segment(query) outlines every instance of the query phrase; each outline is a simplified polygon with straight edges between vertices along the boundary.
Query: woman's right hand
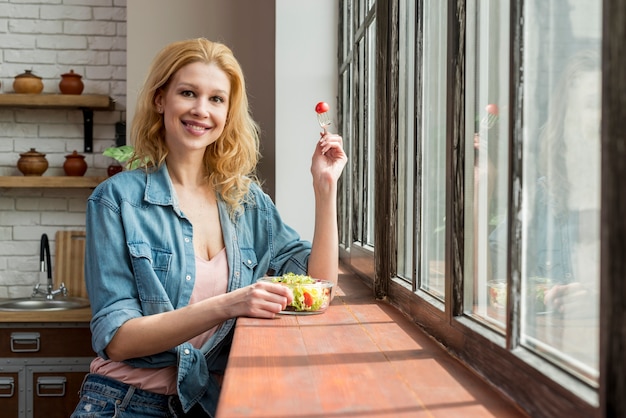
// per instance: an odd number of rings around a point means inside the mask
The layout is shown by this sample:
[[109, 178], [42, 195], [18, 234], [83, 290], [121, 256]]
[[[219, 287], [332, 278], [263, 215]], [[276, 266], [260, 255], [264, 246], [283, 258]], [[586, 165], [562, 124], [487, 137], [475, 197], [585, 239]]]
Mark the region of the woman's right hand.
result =
[[[107, 354], [113, 361], [121, 361], [131, 358], [155, 354], [182, 343], [204, 332], [228, 319], [243, 316], [271, 319], [293, 301], [293, 294], [291, 289], [276, 283], [264, 282], [258, 282], [248, 286], [170, 311], [152, 315], [137, 317], [129, 320], [121, 326], [107, 348]], [[146, 344], [136, 344], [139, 339]]]
[[588, 288], [577, 282], [565, 284], [558, 284], [554, 286], [545, 294], [544, 301], [548, 308], [566, 317], [587, 317], [597, 315], [597, 305], [593, 302], [598, 298]]
[[231, 293], [231, 297], [237, 297], [232, 306], [235, 310], [232, 316], [236, 317], [243, 316], [262, 318], [272, 318], [281, 311], [285, 309], [293, 300], [293, 294], [291, 290], [285, 286], [275, 283], [259, 281], [253, 284], [237, 290]]

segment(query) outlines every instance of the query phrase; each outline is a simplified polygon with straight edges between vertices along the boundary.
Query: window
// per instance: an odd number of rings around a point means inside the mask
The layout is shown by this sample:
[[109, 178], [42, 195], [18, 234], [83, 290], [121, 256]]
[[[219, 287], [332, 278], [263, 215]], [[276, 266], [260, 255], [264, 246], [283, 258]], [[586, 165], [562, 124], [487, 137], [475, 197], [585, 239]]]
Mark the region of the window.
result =
[[500, 330], [505, 329], [506, 307], [508, 225], [507, 221], [509, 152], [508, 146], [509, 70], [510, 9], [507, 2], [491, 1], [467, 1], [465, 126], [464, 133], [465, 163], [465, 200], [464, 217], [465, 221], [464, 300], [465, 313]]
[[620, 0], [535, 0], [517, 1], [469, 0], [462, 2], [427, 0], [344, 0], [341, 7], [342, 61], [340, 69], [342, 117], [340, 129], [350, 149], [350, 167], [344, 174], [341, 192], [342, 259], [370, 282], [377, 296], [385, 296], [447, 347], [457, 357], [505, 391], [533, 416], [616, 416], [626, 409], [623, 396], [624, 330], [620, 319], [626, 314], [624, 245], [626, 230], [626, 189], [617, 179], [626, 156], [625, 137], [624, 69], [626, 52], [618, 38], [626, 22]]
[[[523, 111], [524, 129], [522, 133], [522, 197], [520, 211], [521, 235], [521, 344], [596, 385], [599, 371], [599, 348], [600, 206], [600, 182], [601, 50], [601, 0], [573, 0], [568, 2], [551, 1], [524, 7], [524, 14], [530, 17], [523, 33], [526, 45], [523, 57], [525, 74]], [[555, 24], [549, 26], [540, 20], [547, 14]]]
[[340, 65], [341, 115], [341, 131], [344, 137], [349, 159], [352, 163], [349, 176], [343, 176], [341, 198], [346, 205], [342, 207], [341, 232], [341, 247], [349, 250], [349, 255], [359, 269], [367, 272], [372, 271], [375, 208], [374, 199], [375, 194], [374, 175], [375, 148], [374, 143], [376, 118], [375, 73], [376, 22], [372, 0], [344, 1], [341, 8], [342, 32], [341, 61]]
[[[446, 30], [447, 6], [444, 1], [426, 0], [422, 3], [424, 12], [430, 18], [416, 23], [416, 2], [408, 0], [402, 0], [399, 5], [400, 26], [399, 35], [399, 95], [398, 116], [399, 121], [398, 146], [399, 163], [398, 168], [398, 277], [439, 301], [443, 301], [445, 293], [444, 279], [445, 239], [445, 158], [446, 132], [445, 128], [446, 96]], [[424, 33], [422, 56], [416, 55], [417, 40], [415, 35], [419, 32]]]

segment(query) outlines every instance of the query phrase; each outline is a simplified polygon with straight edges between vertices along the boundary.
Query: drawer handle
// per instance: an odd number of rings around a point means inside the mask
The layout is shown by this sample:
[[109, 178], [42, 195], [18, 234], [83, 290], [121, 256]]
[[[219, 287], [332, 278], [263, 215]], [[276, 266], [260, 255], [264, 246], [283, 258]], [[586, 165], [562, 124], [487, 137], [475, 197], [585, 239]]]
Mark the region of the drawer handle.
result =
[[13, 397], [14, 393], [15, 386], [13, 377], [0, 377], [0, 397], [4, 398], [8, 398]]
[[37, 332], [16, 332], [11, 334], [11, 351], [15, 353], [34, 352], [38, 352], [40, 349], [40, 334]]
[[37, 387], [36, 391], [38, 397], [61, 397], [65, 396], [66, 378], [61, 376], [50, 376], [46, 377], [38, 377], [37, 382]]

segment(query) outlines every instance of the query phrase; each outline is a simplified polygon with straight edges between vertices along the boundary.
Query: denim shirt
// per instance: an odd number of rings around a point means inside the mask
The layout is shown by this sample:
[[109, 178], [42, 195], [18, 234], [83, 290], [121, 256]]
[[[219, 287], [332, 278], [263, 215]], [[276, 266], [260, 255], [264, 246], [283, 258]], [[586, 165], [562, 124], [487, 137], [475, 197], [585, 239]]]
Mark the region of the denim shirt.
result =
[[[526, 263], [527, 275], [550, 279], [555, 283], [568, 283], [574, 281], [572, 259], [572, 244], [576, 242], [578, 238], [576, 234], [579, 222], [577, 213], [569, 211], [560, 210], [555, 201], [548, 192], [547, 180], [544, 176], [537, 180], [536, 196], [534, 197], [531, 214], [525, 221], [529, 224], [525, 230], [528, 234], [527, 240], [529, 249], [526, 255]], [[492, 274], [494, 279], [498, 281], [506, 281], [506, 267], [497, 261], [507, 256], [507, 224], [505, 220], [493, 230], [489, 237], [489, 242], [492, 264]]]
[[530, 265], [529, 270], [532, 274], [540, 277], [549, 278], [556, 283], [568, 283], [573, 281], [572, 246], [577, 240], [578, 217], [575, 212], [560, 210], [554, 199], [549, 196], [547, 180], [544, 176], [537, 181], [537, 196], [535, 200], [535, 213], [530, 230], [532, 242], [536, 247], [536, 260], [529, 258]]
[[[196, 278], [193, 238], [193, 227], [180, 208], [165, 163], [158, 169], [147, 173], [143, 170], [124, 171], [108, 179], [96, 188], [87, 201], [85, 278], [93, 314], [91, 325], [93, 348], [98, 355], [107, 360], [105, 349], [121, 325], [130, 319], [168, 311], [186, 306], [189, 302]], [[228, 261], [229, 273], [228, 292], [252, 284], [267, 273], [281, 275], [288, 272], [306, 274], [311, 247], [310, 242], [302, 240], [294, 230], [283, 223], [272, 201], [257, 184], [253, 184], [245, 202], [243, 212], [231, 219], [225, 202], [218, 197], [219, 214]], [[210, 372], [224, 373], [233, 327], [237, 319], [232, 318], [221, 324], [217, 331], [201, 349], [196, 349], [189, 343], [183, 343], [165, 352], [127, 361], [131, 366], [153, 368], [176, 365], [178, 369], [177, 385], [179, 398], [185, 411], [199, 401], [207, 412], [214, 413], [219, 395], [219, 385]]]

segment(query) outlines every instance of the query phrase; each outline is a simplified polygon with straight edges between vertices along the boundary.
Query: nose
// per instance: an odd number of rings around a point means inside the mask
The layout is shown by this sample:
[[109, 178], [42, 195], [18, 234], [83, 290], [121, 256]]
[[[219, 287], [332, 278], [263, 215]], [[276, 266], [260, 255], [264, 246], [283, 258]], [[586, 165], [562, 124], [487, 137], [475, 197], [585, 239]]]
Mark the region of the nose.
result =
[[210, 114], [210, 104], [207, 100], [199, 99], [195, 101], [194, 106], [192, 110], [192, 113], [197, 116], [205, 118], [209, 116]]

